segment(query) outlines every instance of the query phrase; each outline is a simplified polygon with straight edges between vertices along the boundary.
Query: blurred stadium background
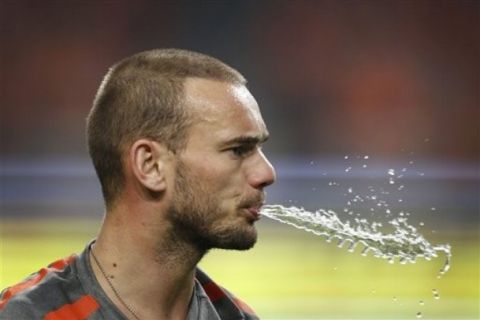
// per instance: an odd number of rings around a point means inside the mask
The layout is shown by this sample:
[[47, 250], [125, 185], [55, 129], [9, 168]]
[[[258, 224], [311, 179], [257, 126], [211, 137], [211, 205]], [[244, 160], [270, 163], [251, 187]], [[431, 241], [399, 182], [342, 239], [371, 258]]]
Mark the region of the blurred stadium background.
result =
[[[265, 219], [259, 223], [260, 240], [256, 248], [246, 253], [214, 251], [200, 265], [216, 279], [250, 303], [264, 319], [414, 319], [419, 311], [425, 319], [479, 319], [479, 290], [479, 209], [480, 187], [479, 156], [479, 34], [480, 6], [478, 1], [74, 1], [0, 1], [1, 76], [0, 159], [0, 288], [10, 285], [58, 258], [80, 250], [96, 233], [103, 211], [99, 188], [84, 145], [84, 121], [101, 78], [112, 63], [137, 51], [160, 47], [179, 47], [211, 54], [239, 69], [249, 80], [249, 87], [258, 100], [272, 137], [265, 148], [277, 170], [278, 182], [269, 189], [269, 202], [333, 210], [343, 213], [348, 185], [359, 191], [373, 185], [378, 190], [385, 185], [387, 168], [409, 168], [401, 181], [405, 189], [391, 192], [391, 213], [410, 212], [410, 219], [432, 243], [451, 243], [453, 255], [452, 268], [441, 280], [436, 278], [444, 257], [405, 266], [350, 253], [315, 236]], [[371, 220], [386, 220], [385, 214], [364, 204], [355, 207], [355, 212]], [[433, 299], [432, 289], [439, 291], [440, 300]]]

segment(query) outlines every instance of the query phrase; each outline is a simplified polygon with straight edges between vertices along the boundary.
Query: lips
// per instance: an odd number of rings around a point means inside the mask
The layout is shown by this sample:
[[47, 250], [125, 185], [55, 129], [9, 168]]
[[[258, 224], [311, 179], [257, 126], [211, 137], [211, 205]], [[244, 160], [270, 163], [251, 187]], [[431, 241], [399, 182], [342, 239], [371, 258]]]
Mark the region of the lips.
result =
[[264, 202], [265, 196], [261, 194], [259, 195], [241, 203], [239, 207], [241, 209], [242, 209], [247, 212], [247, 214], [250, 218], [251, 220], [255, 221], [260, 219], [260, 215], [261, 207], [264, 205], [265, 201]]
[[248, 215], [252, 220], [256, 221], [260, 219], [260, 215], [261, 207], [262, 207], [264, 203], [262, 202], [263, 203], [258, 203], [252, 204], [245, 206], [241, 207], [248, 213]]
[[256, 220], [260, 219], [260, 207], [249, 207], [251, 208], [247, 208], [247, 209], [249, 212], [255, 219]]

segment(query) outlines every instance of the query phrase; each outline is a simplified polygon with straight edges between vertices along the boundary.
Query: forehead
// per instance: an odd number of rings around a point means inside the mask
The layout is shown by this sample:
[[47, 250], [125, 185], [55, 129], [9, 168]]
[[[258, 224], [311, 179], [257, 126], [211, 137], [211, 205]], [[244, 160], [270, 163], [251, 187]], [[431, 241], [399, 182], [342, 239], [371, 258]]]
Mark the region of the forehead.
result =
[[188, 78], [185, 82], [185, 102], [192, 114], [193, 120], [191, 134], [195, 131], [208, 130], [210, 134], [214, 134], [216, 138], [232, 138], [237, 135], [248, 135], [257, 136], [266, 134], [266, 128], [256, 101], [249, 91], [244, 85], [240, 85], [199, 78]]

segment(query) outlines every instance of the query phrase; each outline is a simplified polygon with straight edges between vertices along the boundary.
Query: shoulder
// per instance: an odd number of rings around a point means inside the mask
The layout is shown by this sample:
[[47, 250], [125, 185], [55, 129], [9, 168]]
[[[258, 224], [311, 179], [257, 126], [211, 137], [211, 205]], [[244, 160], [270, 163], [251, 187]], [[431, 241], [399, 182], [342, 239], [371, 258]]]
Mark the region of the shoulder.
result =
[[42, 313], [34, 308], [31, 300], [27, 296], [21, 295], [11, 299], [8, 304], [5, 305], [0, 311], [0, 320], [6, 320], [15, 319], [19, 320], [42, 319]]
[[244, 301], [236, 296], [225, 288], [222, 288], [225, 292], [229, 300], [233, 302], [237, 308], [241, 311], [241, 313], [245, 320], [258, 320], [259, 318], [256, 314], [254, 310]]
[[73, 263], [77, 257], [75, 254], [67, 258], [58, 260], [28, 277], [23, 281], [4, 290], [0, 295], [0, 319], [36, 319], [41, 318], [49, 311], [56, 308], [60, 305], [67, 303], [76, 295], [81, 295], [80, 284], [76, 275], [75, 268]]
[[247, 320], [256, 320], [260, 318], [255, 314], [254, 310], [243, 301], [226, 289], [220, 286], [216, 283], [207, 275], [198, 268], [196, 271], [196, 278], [199, 282], [209, 299], [222, 319], [228, 319], [235, 318]]

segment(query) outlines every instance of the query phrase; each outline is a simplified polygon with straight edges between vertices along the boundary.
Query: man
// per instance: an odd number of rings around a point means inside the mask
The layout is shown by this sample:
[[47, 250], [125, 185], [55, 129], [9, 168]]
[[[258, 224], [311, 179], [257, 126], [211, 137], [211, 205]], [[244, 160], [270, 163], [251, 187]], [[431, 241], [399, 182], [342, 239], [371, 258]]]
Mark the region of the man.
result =
[[229, 319], [258, 319], [249, 307], [212, 281], [196, 265], [210, 248], [247, 250], [255, 244], [257, 236], [254, 224], [259, 218], [259, 211], [264, 201], [264, 188], [275, 181], [274, 169], [261, 151], [261, 145], [269, 136], [255, 100], [246, 87], [246, 80], [235, 70], [210, 56], [182, 50], [168, 49], [142, 52], [119, 62], [110, 69], [100, 86], [87, 122], [87, 136], [89, 151], [100, 181], [106, 205], [106, 213], [99, 235], [80, 255], [57, 261], [17, 286], [4, 290], [0, 302], [0, 319]]

